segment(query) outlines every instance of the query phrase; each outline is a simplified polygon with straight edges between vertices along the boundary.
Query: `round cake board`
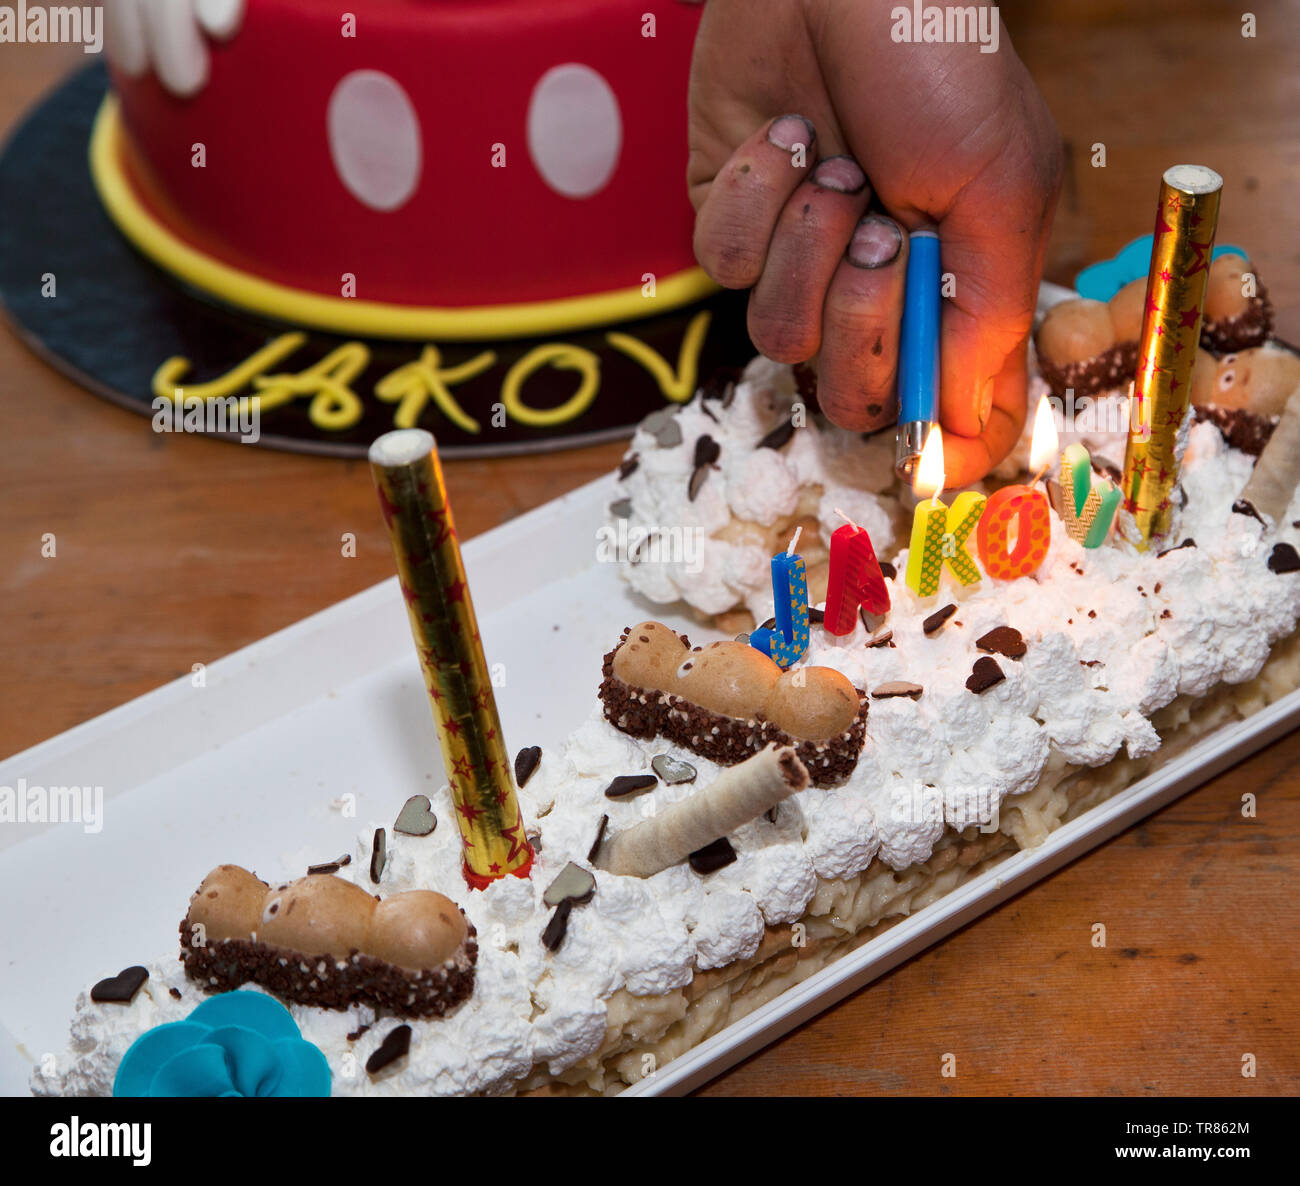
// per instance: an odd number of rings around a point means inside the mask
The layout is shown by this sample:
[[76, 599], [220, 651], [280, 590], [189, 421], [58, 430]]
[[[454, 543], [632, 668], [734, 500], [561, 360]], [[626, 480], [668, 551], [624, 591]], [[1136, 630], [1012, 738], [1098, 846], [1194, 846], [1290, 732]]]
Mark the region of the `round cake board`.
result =
[[[303, 452], [359, 458], [382, 432], [412, 424], [432, 430], [444, 456], [481, 456], [550, 450], [626, 436], [643, 417], [672, 398], [680, 401], [719, 370], [740, 367], [756, 353], [745, 332], [745, 295], [730, 292], [645, 320], [534, 338], [446, 342], [342, 337], [253, 316], [191, 291], [147, 260], [124, 239], [103, 209], [88, 168], [88, 138], [108, 85], [105, 68], [96, 64], [75, 74], [32, 109], [0, 154], [0, 298], [18, 334], [33, 351], [93, 393], [152, 420], [155, 431], [202, 431], [223, 439]], [[160, 394], [202, 383], [207, 398], [164, 399]], [[243, 378], [233, 373], [261, 352], [265, 362]], [[575, 415], [545, 415], [581, 402], [586, 406]], [[259, 404], [255, 423], [248, 400], [258, 394], [270, 407]], [[444, 380], [459, 367], [466, 377]]]

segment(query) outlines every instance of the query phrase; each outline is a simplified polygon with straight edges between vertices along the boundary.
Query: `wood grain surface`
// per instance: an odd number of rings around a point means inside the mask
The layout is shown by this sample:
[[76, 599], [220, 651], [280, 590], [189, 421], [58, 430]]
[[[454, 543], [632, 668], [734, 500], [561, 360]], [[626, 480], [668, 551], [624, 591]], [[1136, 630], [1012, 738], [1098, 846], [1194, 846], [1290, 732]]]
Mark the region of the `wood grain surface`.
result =
[[[1300, 813], [1300, 735], [1291, 735], [993, 912], [708, 1085], [704, 1095], [1041, 1094], [1293, 1094], [1300, 1090], [1300, 914], [1294, 907]], [[392, 564], [364, 466], [150, 432], [147, 421], [93, 398], [37, 360], [9, 332], [0, 329], [0, 755], [17, 752], [389, 576]], [[1213, 0], [1022, 0], [1001, 5], [1014, 44], [1041, 85], [1066, 140], [1070, 162], [1047, 277], [1068, 285], [1077, 270], [1149, 230], [1159, 173], [1179, 160], [1210, 164], [1226, 178], [1219, 240], [1247, 247], [1273, 297], [1280, 336], [1300, 341], [1300, 72], [1300, 4], [1256, 3], [1257, 36], [1242, 38], [1240, 11]], [[462, 535], [469, 538], [609, 470], [623, 450], [616, 444], [523, 459], [452, 462], [445, 467]], [[78, 47], [0, 46], [0, 133], [9, 128], [31, 102], [84, 59]], [[1242, 819], [1239, 796], [1248, 789], [1259, 796], [1258, 818]], [[357, 535], [357, 558], [341, 557], [342, 533]], [[57, 537], [57, 559], [41, 558], [41, 535]], [[1107, 167], [1092, 168], [1093, 145], [1106, 144]], [[1092, 926], [1106, 925], [1107, 947], [1092, 947]], [[1245, 1054], [1256, 1057], [1256, 1077], [1242, 1077]], [[956, 1076], [941, 1074], [946, 1054], [955, 1055]]]

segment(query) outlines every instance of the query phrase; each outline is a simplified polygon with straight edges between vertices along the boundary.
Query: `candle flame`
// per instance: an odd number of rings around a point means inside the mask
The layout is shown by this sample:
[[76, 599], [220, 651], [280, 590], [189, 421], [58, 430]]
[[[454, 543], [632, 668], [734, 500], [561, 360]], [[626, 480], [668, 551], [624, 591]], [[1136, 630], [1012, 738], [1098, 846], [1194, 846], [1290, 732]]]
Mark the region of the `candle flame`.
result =
[[1030, 472], [1040, 473], [1048, 468], [1056, 458], [1059, 452], [1059, 440], [1051, 404], [1045, 395], [1040, 400], [1036, 411], [1031, 439], [1030, 460]]
[[936, 500], [944, 488], [946, 476], [941, 428], [936, 424], [930, 430], [915, 469], [913, 481], [913, 491], [918, 499], [933, 496]]

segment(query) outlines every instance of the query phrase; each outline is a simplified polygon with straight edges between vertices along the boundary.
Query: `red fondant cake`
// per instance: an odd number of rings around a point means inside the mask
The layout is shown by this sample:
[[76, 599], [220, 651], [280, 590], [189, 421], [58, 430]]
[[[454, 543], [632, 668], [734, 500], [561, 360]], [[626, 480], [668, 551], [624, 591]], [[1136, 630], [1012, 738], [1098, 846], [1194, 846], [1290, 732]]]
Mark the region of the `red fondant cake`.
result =
[[[179, 0], [163, 5], [124, 0], [109, 8], [109, 48], [116, 99], [100, 116], [100, 148], [117, 162], [120, 191], [108, 208], [139, 248], [191, 283], [237, 305], [330, 329], [360, 301], [428, 310], [439, 337], [478, 337], [589, 326], [647, 314], [642, 292], [653, 276], [659, 312], [710, 291], [691, 255], [692, 215], [684, 186], [687, 75], [699, 8], [674, 1], [649, 13], [622, 0], [354, 0]], [[304, 314], [285, 305], [297, 293], [328, 300]], [[502, 312], [517, 325], [488, 322]], [[436, 321], [439, 309], [462, 314]]]

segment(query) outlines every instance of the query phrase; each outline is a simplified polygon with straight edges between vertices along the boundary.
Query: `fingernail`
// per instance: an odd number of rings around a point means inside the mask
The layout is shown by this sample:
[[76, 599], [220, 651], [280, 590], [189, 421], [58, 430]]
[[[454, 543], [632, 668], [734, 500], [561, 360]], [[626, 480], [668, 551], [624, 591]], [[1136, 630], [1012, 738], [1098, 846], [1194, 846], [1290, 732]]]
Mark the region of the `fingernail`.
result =
[[853, 158], [847, 155], [838, 155], [822, 159], [813, 171], [812, 182], [821, 188], [847, 194], [855, 194], [861, 191], [868, 182], [863, 170]]
[[874, 215], [870, 215], [858, 222], [847, 250], [847, 257], [850, 263], [863, 269], [875, 269], [891, 263], [898, 257], [902, 244], [902, 232], [898, 225], [890, 219]]
[[981, 433], [985, 430], [992, 411], [993, 386], [992, 381], [987, 381], [981, 389], [978, 401], [978, 419]]
[[797, 146], [802, 145], [805, 149], [811, 146], [815, 138], [815, 129], [809, 120], [797, 114], [783, 115], [775, 120], [769, 129], [768, 138], [769, 142], [786, 151], [794, 151]]

